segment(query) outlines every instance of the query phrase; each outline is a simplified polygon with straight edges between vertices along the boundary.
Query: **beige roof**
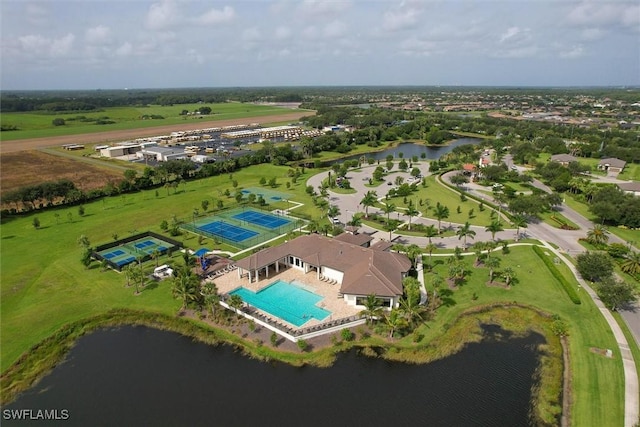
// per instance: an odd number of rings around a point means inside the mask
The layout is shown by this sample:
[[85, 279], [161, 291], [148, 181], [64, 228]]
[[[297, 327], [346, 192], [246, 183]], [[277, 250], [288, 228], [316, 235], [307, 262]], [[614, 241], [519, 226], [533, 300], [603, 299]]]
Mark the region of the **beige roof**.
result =
[[564, 163], [568, 163], [573, 162], [578, 160], [577, 158], [571, 155], [567, 154], [557, 154], [551, 156], [550, 160], [553, 161]]
[[624, 183], [620, 183], [616, 185], [620, 188], [620, 189], [624, 191], [635, 192], [640, 192], [640, 182], [634, 181], [630, 181], [632, 182]]
[[390, 296], [401, 295], [403, 291], [402, 284], [403, 275], [411, 268], [411, 261], [403, 254], [384, 252], [363, 247], [336, 239], [332, 239], [316, 234], [302, 236], [278, 246], [262, 250], [235, 263], [238, 267], [247, 270], [262, 268], [290, 255], [295, 256], [312, 265], [329, 267], [344, 273], [340, 292], [349, 294], [366, 295], [373, 293], [380, 296]]
[[370, 246], [370, 248], [376, 250], [381, 251], [385, 251], [393, 246], [391, 242], [383, 240], [379, 240], [379, 241]]
[[357, 234], [343, 233], [333, 238], [334, 239], [348, 243], [354, 244], [359, 246], [363, 246], [365, 244], [369, 242], [374, 239], [370, 235], [366, 234]]
[[614, 158], [605, 158], [600, 160], [599, 165], [602, 166], [607, 166], [617, 168], [622, 168], [626, 165], [626, 161], [620, 159]]

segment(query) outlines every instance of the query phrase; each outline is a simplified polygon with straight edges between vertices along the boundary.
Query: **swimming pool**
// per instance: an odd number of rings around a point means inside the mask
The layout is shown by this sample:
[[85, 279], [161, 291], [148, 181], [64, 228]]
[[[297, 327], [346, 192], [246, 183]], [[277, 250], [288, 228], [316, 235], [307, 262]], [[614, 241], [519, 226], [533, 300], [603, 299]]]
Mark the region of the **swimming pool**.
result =
[[324, 298], [323, 297], [293, 284], [279, 280], [257, 292], [252, 291], [242, 287], [230, 292], [230, 295], [239, 295], [244, 302], [296, 326], [301, 326], [312, 318], [319, 320], [324, 320], [332, 313], [315, 305]]

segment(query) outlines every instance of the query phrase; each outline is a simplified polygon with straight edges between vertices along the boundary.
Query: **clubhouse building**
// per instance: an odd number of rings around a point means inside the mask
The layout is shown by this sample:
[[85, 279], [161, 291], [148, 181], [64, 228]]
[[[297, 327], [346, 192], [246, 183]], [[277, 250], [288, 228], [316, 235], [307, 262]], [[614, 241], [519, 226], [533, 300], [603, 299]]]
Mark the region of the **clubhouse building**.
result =
[[264, 249], [236, 263], [239, 279], [248, 278], [249, 284], [279, 273], [281, 269], [288, 267], [299, 270], [303, 274], [314, 274], [315, 278], [337, 288], [339, 294], [349, 306], [363, 306], [368, 295], [375, 294], [385, 307], [389, 308], [398, 306], [400, 298], [403, 294], [403, 281], [411, 267], [411, 262], [405, 255], [387, 251], [389, 245], [370, 245], [372, 238], [365, 234], [355, 234], [345, 233], [335, 238], [330, 238], [315, 234], [301, 236], [278, 246]]

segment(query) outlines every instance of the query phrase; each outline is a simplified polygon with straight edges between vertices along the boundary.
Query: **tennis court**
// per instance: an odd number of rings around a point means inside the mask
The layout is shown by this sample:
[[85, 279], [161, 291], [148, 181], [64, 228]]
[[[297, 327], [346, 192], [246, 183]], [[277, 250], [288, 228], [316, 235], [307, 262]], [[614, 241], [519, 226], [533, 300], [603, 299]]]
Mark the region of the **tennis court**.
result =
[[121, 267], [136, 261], [139, 258], [147, 258], [156, 252], [161, 254], [166, 252], [168, 248], [174, 245], [157, 238], [149, 236], [146, 236], [139, 239], [121, 243], [117, 246], [102, 250], [97, 252], [98, 255], [118, 267]]
[[197, 226], [197, 229], [223, 238], [235, 242], [240, 242], [251, 238], [259, 234], [258, 232], [225, 222], [221, 220], [217, 220], [201, 225]]
[[248, 222], [254, 224], [271, 229], [276, 229], [291, 222], [289, 219], [282, 217], [258, 211], [248, 210], [232, 216], [233, 218]]

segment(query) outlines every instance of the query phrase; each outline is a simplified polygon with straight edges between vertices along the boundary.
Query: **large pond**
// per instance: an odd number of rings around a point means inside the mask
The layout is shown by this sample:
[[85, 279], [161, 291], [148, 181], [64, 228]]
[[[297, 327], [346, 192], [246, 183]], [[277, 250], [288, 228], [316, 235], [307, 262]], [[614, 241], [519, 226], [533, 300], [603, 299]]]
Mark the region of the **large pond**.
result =
[[7, 409], [67, 410], [69, 418], [64, 421], [36, 421], [37, 425], [91, 426], [138, 425], [163, 426], [296, 426], [300, 425], [363, 426], [431, 425], [436, 426], [527, 426], [534, 372], [538, 363], [537, 346], [545, 341], [538, 333], [519, 339], [496, 327], [488, 327], [484, 342], [466, 346], [464, 350], [445, 359], [424, 365], [410, 365], [361, 356], [353, 352], [341, 355], [331, 368], [295, 367], [280, 363], [264, 363], [242, 355], [229, 346], [209, 346], [180, 335], [148, 328], [127, 326], [114, 330], [100, 330], [80, 339], [67, 358], [35, 387], [21, 395], [17, 401], [3, 408], [3, 425], [27, 425], [22, 422], [9, 422], [5, 417]]
[[[411, 159], [413, 155], [421, 158], [423, 152], [427, 160], [438, 160], [441, 156], [450, 152], [456, 147], [463, 145], [478, 144], [483, 140], [476, 138], [459, 138], [446, 145], [440, 146], [426, 146], [422, 144], [418, 144], [409, 142], [401, 143], [394, 147], [381, 151], [364, 154], [365, 158], [373, 158], [376, 160], [385, 160], [388, 155], [393, 155], [396, 159], [402, 152], [404, 159]], [[328, 164], [339, 163], [348, 160], [358, 159], [364, 155], [360, 154], [345, 157], [335, 161], [328, 162]]]

